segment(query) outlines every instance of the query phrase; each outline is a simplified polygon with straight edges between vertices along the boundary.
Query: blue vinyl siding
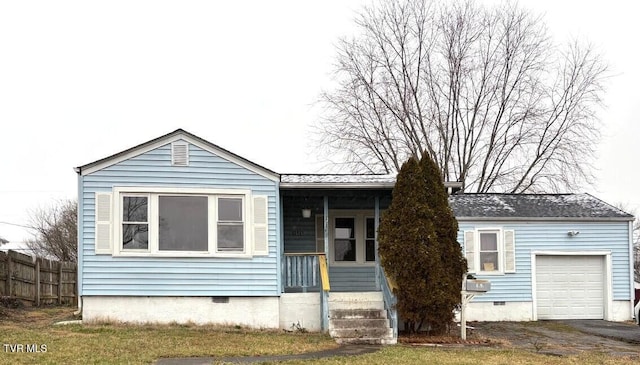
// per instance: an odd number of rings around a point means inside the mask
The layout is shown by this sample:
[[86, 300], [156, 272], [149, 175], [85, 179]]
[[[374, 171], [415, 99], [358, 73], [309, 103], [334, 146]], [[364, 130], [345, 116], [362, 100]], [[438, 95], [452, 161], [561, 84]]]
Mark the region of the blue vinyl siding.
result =
[[[144, 296], [272, 296], [279, 295], [278, 260], [276, 208], [279, 197], [278, 183], [191, 144], [189, 148], [189, 166], [183, 167], [171, 166], [171, 144], [163, 146], [81, 177], [80, 223], [81, 251], [81, 295]], [[95, 192], [111, 192], [114, 186], [186, 187], [211, 188], [230, 188], [251, 190], [254, 195], [268, 195], [268, 230], [269, 256], [248, 258], [152, 257], [113, 257], [109, 255], [95, 255], [94, 247], [95, 231]]]
[[332, 291], [341, 292], [353, 292], [376, 291], [375, 282], [375, 266], [329, 266], [329, 274], [331, 289]]
[[[611, 251], [612, 283], [613, 300], [630, 300], [630, 275], [628, 222], [514, 222], [476, 223], [465, 221], [459, 223], [458, 241], [463, 245], [464, 240], [463, 231], [481, 228], [498, 228], [515, 231], [515, 248], [516, 272], [502, 275], [476, 275], [480, 279], [489, 279], [492, 284], [490, 292], [475, 297], [474, 301], [480, 302], [503, 301], [532, 301], [532, 278], [531, 255], [533, 251]], [[576, 230], [581, 233], [574, 237], [569, 237], [566, 232]]]

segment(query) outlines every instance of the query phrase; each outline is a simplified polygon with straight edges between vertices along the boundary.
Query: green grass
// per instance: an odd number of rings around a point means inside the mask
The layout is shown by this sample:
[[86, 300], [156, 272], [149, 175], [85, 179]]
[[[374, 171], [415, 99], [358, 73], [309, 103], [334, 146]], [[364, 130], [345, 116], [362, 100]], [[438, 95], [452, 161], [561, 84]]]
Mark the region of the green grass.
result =
[[149, 363], [161, 357], [223, 356], [244, 356], [290, 354], [307, 352], [336, 347], [335, 341], [325, 335], [317, 334], [288, 333], [272, 330], [252, 330], [241, 328], [186, 325], [124, 325], [120, 324], [74, 325], [52, 325], [59, 320], [66, 319], [71, 310], [49, 309], [41, 311], [27, 311], [0, 321], [0, 332], [3, 344], [27, 344], [46, 345], [47, 351], [38, 353], [14, 352], [6, 352], [4, 347], [0, 348], [0, 364], [54, 364], [125, 363], [140, 364]]
[[[334, 341], [326, 335], [310, 333], [288, 333], [270, 330], [252, 330], [241, 328], [186, 325], [125, 325], [119, 324], [73, 325], [55, 326], [54, 322], [69, 319], [72, 309], [66, 308], [51, 308], [42, 310], [13, 310], [0, 316], [0, 334], [3, 344], [45, 344], [48, 351], [37, 353], [11, 353], [0, 347], [0, 364], [148, 364], [162, 357], [223, 357], [280, 355], [312, 352], [337, 347]], [[352, 357], [338, 357], [307, 361], [289, 361], [282, 364], [475, 364], [638, 364], [638, 358], [615, 357], [595, 350], [576, 355], [560, 357], [536, 352], [531, 349], [510, 348], [504, 345], [499, 348], [485, 347], [428, 347], [397, 345], [385, 347], [376, 353]]]

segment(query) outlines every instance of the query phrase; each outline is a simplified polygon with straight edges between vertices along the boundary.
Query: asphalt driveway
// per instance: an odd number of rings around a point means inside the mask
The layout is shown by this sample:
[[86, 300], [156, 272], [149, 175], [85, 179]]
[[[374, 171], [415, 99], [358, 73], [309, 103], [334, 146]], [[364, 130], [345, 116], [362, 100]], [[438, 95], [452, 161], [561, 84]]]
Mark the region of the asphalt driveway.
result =
[[478, 322], [469, 324], [476, 328], [470, 332], [475, 336], [496, 339], [514, 347], [527, 348], [539, 352], [558, 355], [564, 355], [575, 354], [587, 350], [597, 350], [619, 356], [640, 356], [640, 326], [629, 323], [610, 322], [599, 320], [565, 320], [561, 321], [511, 322]]

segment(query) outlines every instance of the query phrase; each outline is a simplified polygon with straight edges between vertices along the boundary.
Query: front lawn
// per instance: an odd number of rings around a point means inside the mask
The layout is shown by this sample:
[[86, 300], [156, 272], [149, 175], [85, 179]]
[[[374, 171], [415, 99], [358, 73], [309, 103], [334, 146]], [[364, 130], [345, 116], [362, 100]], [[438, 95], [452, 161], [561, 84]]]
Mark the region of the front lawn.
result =
[[[224, 356], [235, 356], [293, 354], [332, 348], [337, 346], [331, 338], [322, 334], [294, 333], [272, 330], [255, 331], [239, 327], [222, 327], [186, 325], [145, 325], [141, 326], [112, 324], [86, 325], [52, 325], [59, 320], [69, 319], [74, 309], [66, 308], [49, 308], [40, 310], [5, 310], [5, 316], [0, 318], [0, 329], [3, 345], [0, 364], [63, 364], [114, 363], [148, 364], [161, 357]], [[27, 352], [27, 350], [41, 350], [38, 352]]]
[[[289, 354], [312, 352], [336, 347], [335, 342], [327, 336], [319, 334], [268, 330], [261, 331], [226, 327], [170, 325], [149, 325], [139, 326], [112, 324], [86, 325], [53, 325], [54, 322], [71, 318], [72, 308], [49, 308], [45, 309], [6, 310], [0, 314], [0, 334], [3, 344], [0, 364], [82, 364], [93, 363], [116, 364], [148, 364], [162, 357], [226, 357]], [[386, 346], [380, 352], [354, 357], [340, 357], [309, 361], [290, 361], [283, 364], [401, 364], [632, 364], [638, 364], [638, 358], [617, 357], [604, 354], [596, 350], [588, 351], [576, 356], [559, 357], [537, 353], [535, 349], [512, 348], [506, 344], [497, 348], [483, 346], [475, 347], [418, 347], [406, 345]], [[39, 352], [27, 352], [27, 344], [29, 350], [39, 350]], [[19, 352], [17, 345], [23, 345]], [[44, 352], [42, 345], [47, 346]]]

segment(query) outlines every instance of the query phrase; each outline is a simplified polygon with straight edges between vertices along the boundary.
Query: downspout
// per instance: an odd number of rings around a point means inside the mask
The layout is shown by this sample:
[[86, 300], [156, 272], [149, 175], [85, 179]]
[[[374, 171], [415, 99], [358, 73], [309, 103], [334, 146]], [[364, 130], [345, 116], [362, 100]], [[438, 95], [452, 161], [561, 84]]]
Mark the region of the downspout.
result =
[[380, 199], [378, 195], [375, 196], [374, 215], [374, 244], [375, 272], [376, 290], [381, 291], [381, 281], [382, 279], [380, 273], [380, 262], [378, 252], [378, 236], [379, 220], [380, 216], [379, 212], [380, 206]]
[[275, 199], [276, 209], [277, 214], [276, 215], [276, 265], [278, 272], [277, 278], [278, 296], [284, 293], [284, 271], [282, 268], [282, 264], [284, 260], [284, 247], [283, 236], [284, 238], [282, 220], [283, 214], [283, 198], [280, 193], [279, 182], [276, 182], [276, 187], [275, 191], [276, 195]]
[[635, 284], [634, 270], [634, 266], [633, 243], [633, 220], [628, 221], [629, 243], [629, 250], [630, 272], [630, 286], [631, 318], [633, 319], [635, 315], [635, 307], [634, 305], [635, 291], [634, 282]]
[[[328, 197], [326, 194], [323, 198], [323, 214], [324, 212], [323, 220], [324, 242], [324, 249], [325, 257], [328, 258], [329, 256], [329, 202]], [[326, 290], [321, 290], [321, 325], [323, 331], [328, 331], [329, 327], [329, 317], [328, 298], [329, 294]]]
[[83, 252], [82, 245], [83, 247], [83, 205], [80, 203], [83, 199], [83, 180], [81, 170], [79, 167], [74, 169], [78, 175], [78, 182], [77, 203], [78, 205], [76, 223], [77, 221], [77, 261], [76, 265], [77, 277], [76, 293], [77, 299], [78, 310], [73, 313], [74, 317], [82, 314], [82, 274]]

